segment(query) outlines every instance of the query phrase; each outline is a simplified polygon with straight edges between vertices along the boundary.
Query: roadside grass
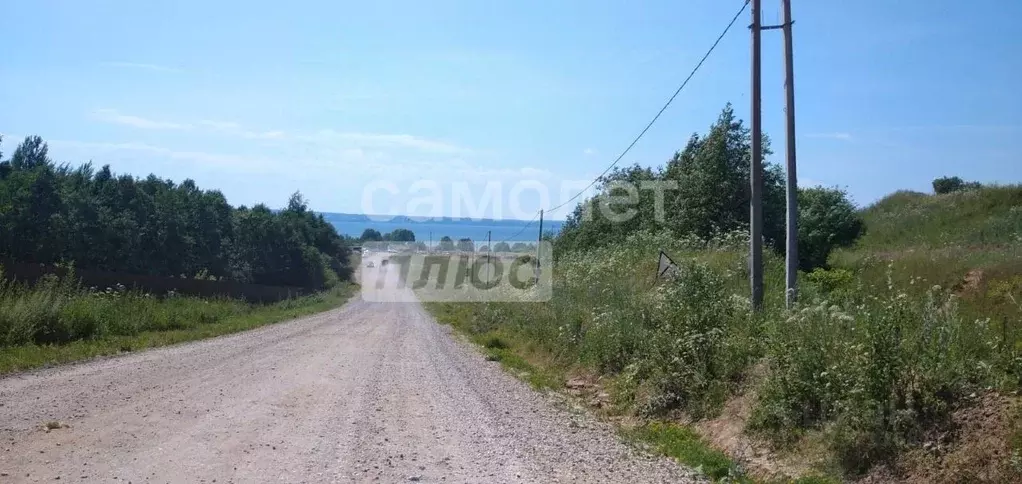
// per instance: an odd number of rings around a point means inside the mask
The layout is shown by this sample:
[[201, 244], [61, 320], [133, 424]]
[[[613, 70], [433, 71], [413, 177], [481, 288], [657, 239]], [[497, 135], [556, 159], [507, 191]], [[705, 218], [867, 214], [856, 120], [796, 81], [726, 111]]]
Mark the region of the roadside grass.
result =
[[183, 297], [155, 298], [141, 293], [113, 289], [101, 292], [90, 292], [67, 280], [50, 279], [31, 289], [0, 280], [0, 375], [45, 366], [59, 364], [213, 337], [246, 330], [327, 310], [341, 305], [357, 292], [357, 285], [340, 284], [329, 290], [317, 294], [266, 305], [249, 304], [238, 300]]
[[[477, 312], [485, 309], [486, 303], [445, 303], [432, 302], [424, 304], [438, 322], [449, 325], [480, 347], [488, 360], [498, 362], [513, 374], [530, 384], [536, 390], [563, 391], [568, 375], [578, 367], [557, 358], [534, 340], [525, 339], [516, 334], [491, 330], [477, 334]], [[717, 481], [729, 476], [736, 479], [731, 482], [754, 482], [741, 476], [740, 469], [727, 456], [711, 447], [693, 431], [676, 423], [662, 422], [653, 422], [634, 429], [618, 428], [625, 439], [634, 443], [641, 443], [664, 455], [677, 459], [682, 463], [696, 469]]]
[[[783, 306], [783, 261], [772, 253], [765, 258], [766, 299], [762, 312], [751, 313], [747, 300], [746, 238], [727, 234], [710, 241], [680, 239], [668, 233], [638, 232], [622, 243], [583, 253], [558, 254], [552, 299], [545, 303], [452, 303], [441, 306], [456, 327], [501, 360], [516, 352], [536, 368], [543, 357], [560, 370], [556, 388], [563, 387], [565, 370], [578, 369], [614, 382], [616, 411], [649, 422], [676, 422], [714, 418], [728, 400], [741, 392], [753, 368], [763, 368], [747, 429], [750, 438], [773, 445], [780, 455], [796, 458], [813, 455], [805, 467], [824, 474], [804, 482], [822, 482], [861, 477], [877, 464], [891, 464], [907, 451], [920, 448], [933, 433], [948, 432], [953, 412], [970, 404], [969, 394], [991, 389], [1008, 395], [1022, 386], [1022, 336], [1017, 328], [1022, 320], [1022, 205], [1017, 205], [1022, 188], [995, 188], [987, 201], [982, 193], [949, 196], [899, 195], [864, 212], [869, 234], [855, 247], [832, 254], [831, 267], [800, 275], [800, 304], [791, 312]], [[655, 447], [700, 462], [720, 479], [723, 467], [711, 451], [688, 452], [688, 433], [655, 427], [639, 434], [659, 442]], [[657, 253], [664, 248], [681, 267], [677, 277], [655, 281]], [[970, 217], [993, 219], [961, 221], [964, 227], [982, 234], [947, 234], [958, 222], [957, 209]], [[939, 229], [922, 228], [931, 219]], [[977, 268], [983, 276], [969, 280]], [[885, 203], [900, 205], [888, 212]]]
[[676, 459], [683, 464], [693, 468], [715, 481], [738, 482], [752, 482], [737, 465], [736, 463], [723, 453], [712, 448], [694, 431], [688, 428], [674, 423], [654, 421], [630, 430], [622, 431], [626, 438], [651, 445], [656, 451]]
[[561, 388], [568, 368], [531, 343], [513, 334], [504, 334], [498, 331], [475, 332], [471, 329], [475, 312], [486, 303], [466, 303], [428, 302], [423, 304], [439, 323], [447, 324], [465, 336], [473, 343], [481, 347], [488, 361], [497, 362], [537, 390], [555, 390]]
[[[899, 192], [861, 211], [868, 230], [855, 246], [832, 253], [829, 268], [799, 275], [800, 301], [792, 311], [784, 308], [783, 259], [766, 254], [764, 308], [753, 314], [748, 305], [747, 235], [725, 233], [711, 240], [678, 237], [669, 233], [637, 232], [621, 243], [580, 253], [557, 254], [552, 300], [541, 304], [505, 302], [432, 304], [429, 309], [480, 345], [491, 358], [528, 375], [550, 373], [555, 377], [539, 386], [563, 390], [566, 374], [595, 375], [606, 383], [615, 403], [610, 412], [646, 423], [629, 433], [719, 480], [735, 479], [738, 467], [699, 438], [694, 429], [678, 423], [717, 418], [727, 402], [752, 388], [755, 398], [748, 416], [741, 419], [746, 438], [773, 448], [773, 456], [811, 474], [793, 482], [834, 482], [862, 477], [879, 465], [906, 469], [900, 458], [925, 447], [937, 435], [954, 435], [954, 414], [975, 404], [971, 395], [993, 391], [1015, 402], [1022, 383], [1022, 186], [1007, 186], [942, 195]], [[656, 281], [657, 255], [662, 248], [681, 266], [676, 276]], [[1007, 454], [1022, 467], [1022, 436], [1002, 443]], [[969, 461], [948, 462], [947, 475], [970, 474]], [[754, 475], [774, 475], [771, 468], [745, 470]]]

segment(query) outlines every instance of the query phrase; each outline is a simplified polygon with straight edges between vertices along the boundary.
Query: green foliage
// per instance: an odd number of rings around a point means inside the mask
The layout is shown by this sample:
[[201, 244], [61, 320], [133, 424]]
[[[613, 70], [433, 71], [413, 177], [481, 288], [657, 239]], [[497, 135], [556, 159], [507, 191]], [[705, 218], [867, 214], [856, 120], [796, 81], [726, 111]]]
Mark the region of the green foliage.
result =
[[830, 254], [835, 248], [851, 246], [864, 232], [866, 227], [843, 189], [816, 187], [798, 190], [799, 209], [798, 244], [799, 267], [803, 270], [811, 270], [818, 267], [825, 267]]
[[108, 166], [95, 171], [90, 163], [74, 168], [55, 164], [48, 158], [46, 144], [38, 137], [30, 137], [20, 144], [10, 160], [0, 163], [5, 167], [0, 178], [0, 257], [17, 261], [47, 263], [73, 262], [78, 268], [177, 277], [203, 274], [204, 278], [227, 279], [268, 284], [322, 287], [328, 281], [349, 276], [346, 245], [329, 223], [310, 211], [299, 193], [292, 196], [286, 209], [275, 212], [264, 206], [232, 208], [220, 192], [200, 190], [191, 179], [178, 184], [152, 176], [144, 179], [114, 175]]
[[741, 320], [747, 318], [731, 298], [727, 281], [708, 266], [689, 262], [681, 264], [679, 272], [667, 282], [657, 286], [649, 304], [647, 320], [644, 325], [646, 355], [639, 363], [640, 374], [647, 374], [658, 395], [649, 403], [649, 411], [660, 414], [675, 408], [684, 408], [694, 415], [710, 414], [721, 403], [729, 390], [727, 386], [743, 369], [744, 363], [730, 360], [734, 355], [729, 346], [730, 331], [741, 326]]
[[443, 236], [439, 243], [439, 249], [443, 251], [451, 251], [455, 250], [454, 241], [448, 236]]
[[460, 238], [457, 243], [457, 250], [465, 252], [474, 252], [474, 242], [469, 238]]
[[770, 327], [766, 336], [770, 374], [761, 387], [759, 404], [754, 415], [754, 426], [783, 436], [799, 429], [828, 428], [832, 447], [847, 471], [859, 474], [871, 465], [895, 455], [897, 451], [922, 439], [926, 429], [948, 425], [953, 402], [974, 390], [994, 382], [1002, 357], [994, 350], [999, 340], [987, 321], [967, 321], [960, 317], [954, 299], [936, 286], [923, 298], [913, 298], [889, 285], [849, 303], [847, 308], [821, 301], [801, 308]]
[[117, 336], [132, 336], [144, 331], [161, 331], [185, 329], [195, 325], [214, 324], [226, 318], [247, 312], [250, 306], [242, 302], [223, 299], [204, 300], [196, 298], [171, 297], [160, 299], [119, 287], [91, 292], [79, 286], [71, 273], [62, 280], [49, 275], [34, 287], [30, 288], [7, 281], [0, 281], [0, 347], [18, 346], [28, 344], [64, 344], [72, 341]]
[[[748, 227], [749, 221], [750, 179], [752, 140], [750, 131], [735, 115], [732, 107], [729, 103], [705, 136], [692, 135], [683, 151], [677, 153], [667, 164], [663, 178], [677, 181], [678, 191], [669, 194], [671, 198], [667, 204], [671, 229], [680, 234], [692, 234], [704, 238], [720, 233]], [[778, 167], [763, 163], [764, 238], [775, 243], [783, 243], [784, 225], [784, 190], [783, 177]], [[765, 136], [759, 141], [763, 148], [764, 159], [771, 153], [769, 139]]]
[[506, 242], [499, 242], [495, 244], [494, 245], [493, 251], [496, 252], [511, 252], [511, 246]]
[[[670, 231], [679, 237], [713, 238], [717, 235], [747, 228], [749, 224], [750, 176], [752, 141], [750, 132], [728, 104], [705, 136], [693, 134], [684, 149], [676, 153], [661, 171], [640, 167], [617, 168], [600, 179], [599, 194], [579, 204], [569, 217], [555, 240], [558, 257], [570, 252], [587, 250], [622, 241], [638, 230]], [[863, 225], [855, 208], [843, 191], [835, 189], [812, 188], [799, 190], [800, 262], [804, 270], [824, 266], [832, 249], [849, 245], [862, 233]], [[785, 228], [785, 189], [783, 173], [779, 166], [763, 163], [763, 237], [777, 253], [783, 253]], [[765, 155], [770, 154], [769, 139], [764, 136], [760, 141]]]
[[[582, 369], [611, 377], [616, 407], [655, 418], [675, 416], [679, 411], [694, 418], [712, 416], [729, 396], [753, 382], [757, 384], [752, 429], [781, 442], [793, 442], [810, 431], [818, 436], [850, 475], [922, 443], [925, 436], [947, 428], [951, 410], [973, 392], [988, 387], [1015, 389], [1022, 381], [1022, 343], [995, 320], [969, 317], [959, 308], [964, 298], [905, 274], [836, 267], [801, 274], [802, 305], [790, 312], [783, 308], [783, 260], [768, 252], [765, 263], [766, 299], [764, 312], [751, 314], [747, 301], [747, 234], [721, 234], [709, 239], [640, 230], [611, 245], [562, 253], [555, 267], [552, 299], [546, 304], [485, 303], [444, 305], [462, 321], [458, 328], [481, 338], [498, 334], [501, 341], [515, 341], [503, 354], [525, 346], [542, 350], [561, 367]], [[987, 297], [1015, 305], [1005, 319], [1019, 320], [1022, 283], [1016, 277], [999, 276], [983, 288]], [[681, 266], [677, 275], [667, 280], [655, 279], [657, 256], [662, 248]]]
[[954, 176], [952, 177], [943, 177], [933, 180], [932, 184], [934, 193], [937, 194], [945, 194], [964, 190], [981, 188], [982, 184], [975, 182], [964, 182], [960, 177]]
[[384, 240], [383, 236], [378, 230], [370, 228], [366, 228], [363, 232], [359, 238], [362, 242], [379, 242]]
[[844, 269], [826, 269], [818, 268], [805, 275], [806, 282], [821, 295], [832, 297], [839, 300], [843, 300], [850, 296], [850, 291], [854, 289], [855, 279], [855, 274], [848, 270]]
[[717, 482], [751, 482], [746, 478], [741, 468], [723, 453], [714, 449], [702, 440], [700, 436], [688, 428], [668, 423], [658, 422], [653, 422], [627, 432], [628, 437], [652, 443], [661, 453], [676, 458], [680, 462], [693, 468]]
[[954, 247], [1000, 246], [1022, 242], [1022, 185], [986, 186], [980, 189], [954, 192], [942, 195], [928, 195], [916, 192], [900, 191], [883, 198], [862, 211], [861, 215], [868, 230], [854, 248], [861, 252], [889, 252], [902, 249], [928, 249]]
[[0, 374], [51, 364], [69, 362], [109, 354], [171, 344], [240, 331], [336, 307], [346, 301], [353, 292], [351, 284], [339, 285], [329, 291], [267, 305], [255, 305], [229, 299], [203, 299], [170, 295], [159, 298], [117, 287], [94, 292], [79, 287], [72, 275], [60, 280], [50, 278], [30, 289], [0, 278]]
[[387, 241], [400, 242], [415, 242], [415, 235], [410, 229], [399, 228], [383, 236], [383, 240]]

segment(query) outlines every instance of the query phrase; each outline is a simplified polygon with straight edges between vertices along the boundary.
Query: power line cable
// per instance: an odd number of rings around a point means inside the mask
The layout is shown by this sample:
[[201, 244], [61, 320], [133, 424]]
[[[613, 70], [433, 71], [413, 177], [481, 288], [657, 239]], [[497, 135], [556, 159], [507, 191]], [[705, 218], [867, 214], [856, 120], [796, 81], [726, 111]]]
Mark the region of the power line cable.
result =
[[[538, 210], [531, 220], [527, 223], [517, 232], [513, 235], [504, 239], [496, 244], [505, 243], [509, 241], [512, 240], [523, 232], [527, 228], [533, 224], [537, 220], [539, 216], [539, 212]], [[492, 247], [490, 247], [492, 253]]]
[[623, 159], [661, 116], [685, 87], [737, 21], [749, 4], [749, 0], [745, 0], [741, 8], [734, 16], [725, 28], [687, 77], [667, 101], [659, 111], [638, 135], [612, 163], [596, 178], [586, 187], [566, 201], [547, 211], [549, 213], [556, 211], [576, 199], [592, 187]]
[[[686, 78], [657, 113], [625, 149], [605, 170], [586, 187], [564, 202], [545, 211], [550, 214], [575, 200], [592, 187], [622, 160], [641, 139], [669, 107], [698, 71], [744, 12], [750, 2], [746, 0], [741, 7]], [[516, 233], [498, 243], [508, 242], [516, 237], [535, 222], [539, 215], [539, 210], [533, 218]]]

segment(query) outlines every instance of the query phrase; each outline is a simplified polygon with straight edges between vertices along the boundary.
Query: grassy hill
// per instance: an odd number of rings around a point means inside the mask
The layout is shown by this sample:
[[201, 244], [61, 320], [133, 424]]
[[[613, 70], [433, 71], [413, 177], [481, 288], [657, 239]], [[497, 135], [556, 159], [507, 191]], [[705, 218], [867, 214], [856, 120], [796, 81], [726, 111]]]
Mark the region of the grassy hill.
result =
[[1022, 185], [988, 187], [937, 195], [901, 191], [890, 195], [863, 210], [862, 215], [868, 230], [853, 248], [838, 251], [830, 257], [832, 267], [849, 269], [861, 274], [864, 280], [883, 281], [889, 272], [895, 284], [917, 293], [935, 285], [951, 289], [961, 297], [962, 307], [968, 315], [995, 319], [1018, 318], [1021, 301], [1013, 301], [1011, 297], [1022, 291]]
[[[545, 304], [451, 303], [429, 305], [432, 311], [485, 347], [491, 358], [505, 363], [534, 383], [580, 394], [603, 414], [634, 426], [653, 445], [720, 480], [741, 473], [770, 482], [779, 476], [815, 476], [824, 481], [864, 479], [868, 482], [1009, 482], [1022, 477], [1022, 355], [1022, 186], [1003, 186], [936, 195], [900, 191], [860, 211], [868, 231], [854, 246], [831, 254], [829, 268], [800, 275], [801, 302], [793, 312], [784, 307], [782, 258], [766, 254], [764, 311], [753, 313], [748, 308], [747, 236], [738, 232], [703, 241], [666, 232], [636, 231], [621, 241], [591, 250], [563, 253], [555, 266], [553, 299]], [[682, 266], [676, 277], [658, 282], [655, 277], [657, 256], [663, 248]], [[723, 460], [715, 450], [725, 451], [734, 461]]]

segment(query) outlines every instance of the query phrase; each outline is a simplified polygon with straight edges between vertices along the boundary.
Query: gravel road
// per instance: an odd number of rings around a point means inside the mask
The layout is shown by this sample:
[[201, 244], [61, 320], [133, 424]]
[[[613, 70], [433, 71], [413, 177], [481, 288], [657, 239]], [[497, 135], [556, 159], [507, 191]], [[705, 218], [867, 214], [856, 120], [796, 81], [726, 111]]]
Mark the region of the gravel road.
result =
[[[547, 395], [538, 394], [438, 325], [418, 303], [367, 302], [357, 297], [344, 307], [317, 315], [225, 337], [0, 378], [0, 483], [20, 482], [278, 482], [696, 482], [695, 474], [665, 458], [648, 455], [621, 443], [611, 428]], [[65, 422], [70, 426], [46, 432], [42, 427], [48, 421]]]

